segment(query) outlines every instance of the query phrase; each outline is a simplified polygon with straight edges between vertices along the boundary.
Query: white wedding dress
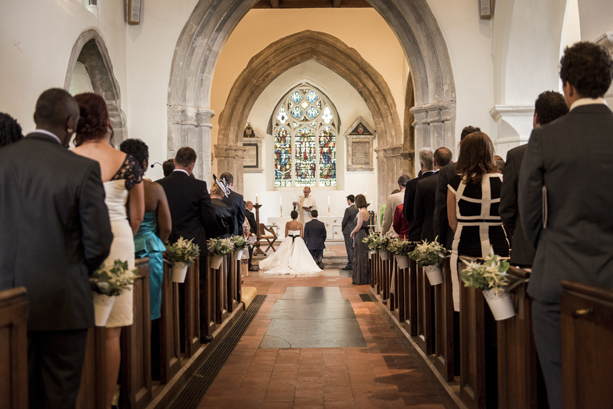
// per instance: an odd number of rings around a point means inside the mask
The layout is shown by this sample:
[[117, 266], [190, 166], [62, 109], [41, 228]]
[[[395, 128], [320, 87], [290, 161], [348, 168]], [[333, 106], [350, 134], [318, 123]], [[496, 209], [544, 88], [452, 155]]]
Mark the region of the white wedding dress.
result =
[[300, 236], [300, 231], [292, 231], [288, 231], [288, 236], [282, 241], [277, 251], [259, 263], [259, 268], [267, 274], [276, 275], [302, 275], [315, 274], [322, 271], [317, 265], [311, 255], [304, 241]]

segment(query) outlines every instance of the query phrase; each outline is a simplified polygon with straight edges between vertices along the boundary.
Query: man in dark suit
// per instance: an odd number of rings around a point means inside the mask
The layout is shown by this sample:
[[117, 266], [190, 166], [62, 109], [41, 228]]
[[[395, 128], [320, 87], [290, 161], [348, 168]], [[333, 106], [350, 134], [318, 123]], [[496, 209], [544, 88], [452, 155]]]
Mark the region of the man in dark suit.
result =
[[242, 195], [231, 190], [231, 188], [233, 185], [233, 175], [228, 172], [224, 172], [220, 177], [221, 180], [225, 182], [228, 188], [230, 189], [230, 194], [226, 197], [223, 198], [224, 203], [231, 205], [234, 209], [235, 218], [234, 229], [234, 235], [242, 234], [242, 226], [244, 222], [245, 218], [245, 209], [243, 195]]
[[[245, 203], [245, 216], [248, 221], [249, 225], [249, 233], [257, 236], [257, 231], [258, 227], [256, 219], [253, 213], [253, 204], [250, 200]], [[253, 267], [252, 263], [253, 251], [253, 246], [249, 246], [249, 250], [248, 271], [258, 271], [258, 268]]]
[[447, 147], [441, 147], [434, 152], [433, 159], [434, 175], [422, 179], [418, 181], [416, 190], [414, 207], [415, 221], [418, 229], [421, 233], [421, 240], [433, 241], [436, 237], [433, 220], [435, 205], [435, 200], [438, 181], [440, 174], [440, 168], [448, 165], [451, 161], [453, 154]]
[[354, 204], [355, 200], [355, 196], [351, 194], [346, 197], [348, 206], [345, 210], [341, 226], [344, 238], [348, 261], [347, 265], [342, 270], [353, 270], [353, 257], [354, 253], [353, 240], [350, 236], [352, 232], [356, 225], [356, 218], [358, 211]]
[[[406, 183], [405, 196], [403, 206], [403, 214], [409, 225], [409, 241], [421, 241], [421, 232], [419, 227], [415, 221], [415, 213], [414, 211], [416, 188], [419, 181], [434, 175], [433, 164], [433, 150], [425, 148], [419, 152], [419, 157], [421, 169], [421, 174], [417, 177]], [[396, 209], [390, 210], [393, 212]]]
[[603, 97], [611, 85], [613, 62], [607, 49], [590, 42], [579, 42], [565, 49], [561, 62], [560, 76], [563, 84], [564, 98], [571, 112], [544, 126], [533, 130], [523, 158], [519, 182], [519, 210], [526, 237], [536, 250], [528, 292], [533, 299], [532, 312], [534, 339], [545, 380], [550, 409], [563, 407], [562, 379], [561, 320], [559, 301], [562, 280], [569, 280], [607, 289], [613, 288], [613, 258], [610, 253], [613, 246], [613, 219], [610, 212], [613, 207], [613, 191], [608, 184], [613, 178], [613, 113], [606, 104]]
[[[167, 197], [172, 219], [172, 229], [169, 240], [172, 244], [182, 237], [188, 240], [192, 239], [200, 248], [200, 289], [201, 317], [205, 317], [204, 313], [208, 300], [206, 299], [207, 247], [206, 243], [207, 237], [206, 229], [215, 230], [216, 222], [216, 216], [207, 187], [206, 182], [191, 177], [197, 156], [194, 150], [189, 147], [183, 147], [178, 150], [174, 160], [175, 168], [171, 174], [158, 182], [163, 187]], [[209, 341], [211, 337], [203, 332], [200, 337], [205, 341]], [[206, 325], [201, 325], [201, 330], [206, 331]]]
[[[519, 174], [523, 158], [527, 145], [523, 145], [512, 149], [507, 153], [506, 165], [503, 171], [503, 179], [499, 209], [499, 213], [503, 222], [509, 240], [511, 244], [511, 257], [510, 262], [514, 265], [525, 267], [531, 267], [534, 259], [534, 249], [528, 242], [523, 231], [518, 210], [518, 186]], [[535, 112], [532, 125], [537, 128], [550, 122], [568, 113], [568, 108], [562, 94], [552, 91], [545, 91], [539, 95], [535, 103]]]
[[[440, 169], [435, 200], [435, 207], [433, 219], [435, 234], [439, 237], [438, 241], [444, 245], [446, 249], [451, 250], [452, 246], [454, 233], [449, 227], [447, 215], [447, 199], [448, 183], [456, 174], [455, 168], [456, 164], [452, 162]], [[462, 130], [460, 138], [460, 145], [462, 139], [470, 133], [480, 132], [480, 127], [467, 126]]]
[[81, 378], [88, 328], [94, 327], [94, 312], [89, 277], [108, 256], [113, 237], [98, 163], [68, 151], [68, 143], [78, 123], [79, 107], [70, 94], [63, 89], [50, 89], [41, 94], [37, 102], [34, 117], [37, 129], [21, 141], [0, 149], [0, 279], [0, 291], [23, 286], [27, 289], [28, 309], [28, 364], [30, 408], [74, 408]]
[[304, 240], [311, 254], [319, 267], [323, 270], [323, 251], [325, 247], [325, 243], [327, 236], [326, 228], [324, 223], [317, 220], [318, 214], [318, 210], [312, 210], [311, 213], [312, 220], [306, 223], [304, 229]]

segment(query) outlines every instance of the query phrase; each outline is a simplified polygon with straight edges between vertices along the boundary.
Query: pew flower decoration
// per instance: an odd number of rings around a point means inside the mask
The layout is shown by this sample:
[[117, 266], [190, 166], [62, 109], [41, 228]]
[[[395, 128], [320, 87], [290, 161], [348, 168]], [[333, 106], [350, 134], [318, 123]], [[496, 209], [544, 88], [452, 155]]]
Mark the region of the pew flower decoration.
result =
[[405, 269], [409, 267], [409, 263], [407, 255], [412, 246], [412, 242], [400, 238], [396, 238], [391, 240], [388, 246], [388, 250], [393, 254], [400, 269]]
[[198, 245], [193, 243], [193, 239], [187, 240], [182, 237], [180, 237], [178, 241], [172, 244], [166, 243], [166, 257], [172, 264], [172, 278], [173, 282], [183, 283], [184, 282], [188, 267], [193, 264], [193, 263], [200, 254], [200, 249]]
[[437, 241], [438, 236], [434, 241], [430, 242], [425, 240], [421, 243], [416, 245], [415, 249], [408, 254], [409, 258], [413, 259], [420, 267], [424, 267], [426, 274], [431, 285], [438, 285], [442, 283], [442, 273], [439, 265], [446, 255], [446, 251], [442, 244]]
[[208, 244], [208, 248], [209, 252], [212, 256], [210, 260], [210, 267], [214, 269], [219, 269], [223, 260], [223, 257], [232, 253], [233, 253], [235, 247], [234, 242], [232, 237], [228, 238], [213, 238], [209, 239]]
[[507, 271], [509, 267], [509, 263], [494, 253], [492, 248], [488, 258], [481, 262], [462, 257], [460, 258], [467, 266], [460, 274], [462, 280], [467, 287], [472, 287], [483, 290], [483, 294], [494, 316], [497, 321], [507, 319], [515, 315], [513, 302], [506, 288], [510, 281]]
[[362, 239], [362, 242], [366, 244], [368, 246], [371, 251], [376, 251], [377, 249], [375, 246], [375, 242], [378, 238], [379, 237], [378, 233], [374, 232], [372, 232], [366, 237]]
[[128, 291], [132, 288], [136, 275], [137, 269], [130, 270], [127, 261], [115, 260], [112, 266], [108, 267], [104, 264], [97, 269], [90, 277], [90, 285], [93, 292], [93, 297], [95, 317], [95, 326], [105, 326], [110, 315], [116, 296], [121, 295], [124, 291]]
[[243, 254], [245, 249], [246, 248], [250, 245], [248, 239], [241, 235], [237, 235], [232, 237], [234, 248], [236, 250], [236, 261], [241, 260]]

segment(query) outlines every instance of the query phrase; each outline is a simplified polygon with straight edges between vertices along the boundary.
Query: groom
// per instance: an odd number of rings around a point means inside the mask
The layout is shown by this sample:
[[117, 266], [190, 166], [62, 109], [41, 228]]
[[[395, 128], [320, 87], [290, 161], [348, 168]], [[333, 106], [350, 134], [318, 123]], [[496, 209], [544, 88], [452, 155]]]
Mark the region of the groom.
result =
[[319, 268], [323, 269], [323, 251], [325, 247], [325, 242], [327, 235], [325, 225], [324, 223], [317, 220], [318, 214], [318, 210], [312, 210], [311, 213], [312, 220], [306, 223], [304, 229], [304, 239], [311, 254]]

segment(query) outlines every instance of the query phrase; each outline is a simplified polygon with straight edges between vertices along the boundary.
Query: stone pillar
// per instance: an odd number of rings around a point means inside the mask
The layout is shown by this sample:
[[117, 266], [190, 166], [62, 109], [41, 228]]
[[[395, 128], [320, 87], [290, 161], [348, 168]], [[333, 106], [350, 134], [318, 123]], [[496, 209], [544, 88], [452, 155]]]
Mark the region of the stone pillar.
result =
[[375, 151], [377, 155], [378, 185], [377, 198], [377, 208], [373, 210], [378, 214], [379, 211], [382, 205], [386, 203], [388, 197], [395, 188], [397, 188], [397, 180], [403, 173], [402, 145], [398, 145], [396, 146], [385, 146], [376, 148]]
[[168, 158], [174, 158], [179, 148], [186, 146], [193, 148], [196, 152], [198, 156], [194, 170], [194, 174], [197, 179], [203, 180], [210, 185], [211, 177], [211, 119], [214, 115], [213, 111], [206, 108], [186, 107], [175, 105], [168, 108], [170, 119], [167, 146]]
[[420, 150], [424, 148], [430, 148], [434, 150], [440, 147], [446, 147], [453, 151], [455, 150], [455, 138], [453, 133], [455, 105], [455, 101], [444, 101], [444, 102], [412, 107], [411, 110], [415, 118], [413, 125], [415, 129], [415, 169], [417, 174], [419, 160], [417, 157]]
[[515, 147], [528, 142], [533, 127], [534, 105], [497, 105], [490, 110], [490, 114], [497, 123], [497, 138], [494, 142], [497, 154], [506, 159], [506, 153], [511, 149]]
[[242, 194], [244, 191], [243, 187], [244, 179], [243, 162], [244, 164], [244, 153], [245, 149], [242, 144], [231, 145], [229, 144], [219, 145], [215, 145], [215, 156], [217, 160], [217, 169], [219, 173], [218, 175], [224, 172], [230, 172], [234, 178], [234, 185], [233, 190]]

